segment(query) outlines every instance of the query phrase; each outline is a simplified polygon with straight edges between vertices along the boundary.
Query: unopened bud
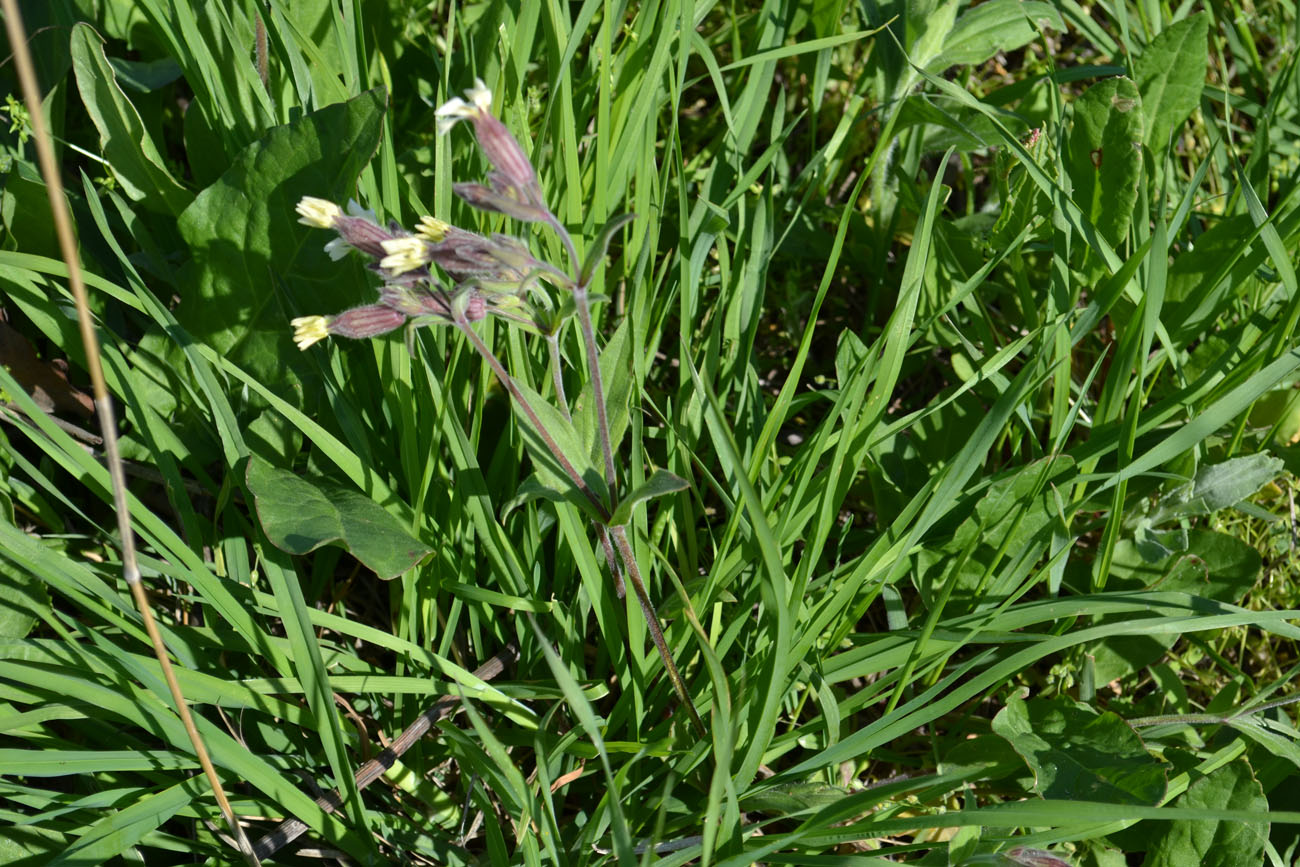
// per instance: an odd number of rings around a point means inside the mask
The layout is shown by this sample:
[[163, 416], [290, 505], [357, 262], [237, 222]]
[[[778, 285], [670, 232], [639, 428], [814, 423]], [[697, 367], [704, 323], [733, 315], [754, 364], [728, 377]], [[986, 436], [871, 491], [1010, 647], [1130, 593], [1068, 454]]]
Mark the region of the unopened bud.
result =
[[393, 330], [403, 325], [407, 318], [406, 314], [382, 304], [374, 304], [351, 309], [330, 318], [328, 322], [328, 333], [353, 338], [364, 338], [377, 336]]

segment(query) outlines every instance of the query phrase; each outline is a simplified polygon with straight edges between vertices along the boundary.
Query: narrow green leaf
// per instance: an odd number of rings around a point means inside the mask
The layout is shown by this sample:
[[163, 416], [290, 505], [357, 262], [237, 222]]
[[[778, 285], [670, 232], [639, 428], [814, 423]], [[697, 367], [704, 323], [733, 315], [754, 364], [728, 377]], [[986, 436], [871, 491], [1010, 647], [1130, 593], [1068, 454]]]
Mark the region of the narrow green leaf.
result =
[[86, 826], [80, 835], [59, 855], [45, 863], [49, 865], [75, 865], [104, 863], [121, 855], [185, 807], [194, 807], [194, 802], [211, 796], [206, 780], [200, 775], [195, 775], [163, 790], [142, 798], [120, 810], [112, 811]]
[[625, 525], [630, 521], [633, 510], [639, 503], [686, 489], [689, 485], [685, 480], [663, 469], [657, 469], [651, 477], [635, 489], [622, 500], [609, 522], [612, 525]]
[[[25, 637], [36, 623], [49, 615], [51, 611], [51, 600], [46, 584], [31, 572], [14, 568], [8, 560], [0, 559], [0, 639]], [[0, 493], [0, 521], [12, 525], [12, 508], [7, 497]]]
[[580, 273], [579, 286], [587, 286], [607, 254], [609, 244], [619, 229], [636, 219], [637, 214], [629, 213], [611, 218], [592, 241]]
[[[603, 502], [607, 503], [607, 489], [602, 476], [596, 469], [573, 422], [567, 418], [552, 404], [521, 382], [516, 382], [521, 394], [540, 422], [545, 433], [591, 491]], [[539, 483], [545, 488], [563, 492], [565, 498], [595, 521], [600, 517], [593, 504], [564, 470], [556, 454], [552, 453], [539, 430], [525, 414], [519, 413], [525, 443], [537, 469]]]

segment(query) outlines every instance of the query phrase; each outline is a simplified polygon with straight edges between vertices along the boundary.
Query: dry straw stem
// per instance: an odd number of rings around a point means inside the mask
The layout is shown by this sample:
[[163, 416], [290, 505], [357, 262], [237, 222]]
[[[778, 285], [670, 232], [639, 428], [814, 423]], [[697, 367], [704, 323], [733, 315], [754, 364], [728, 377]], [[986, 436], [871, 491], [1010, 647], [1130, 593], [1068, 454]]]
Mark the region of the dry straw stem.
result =
[[54, 226], [68, 271], [69, 286], [73, 294], [114, 494], [114, 503], [122, 546], [123, 575], [132, 593], [180, 717], [193, 745], [194, 751], [245, 861], [250, 864], [260, 864], [235, 816], [177, 682], [140, 577], [126, 495], [125, 476], [116, 438], [116, 425], [100, 362], [98, 341], [91, 318], [74, 235], [60, 174], [44, 119], [40, 91], [27, 43], [27, 36], [15, 0], [0, 0], [4, 11], [8, 36], [31, 122], [37, 153], [49, 197]]

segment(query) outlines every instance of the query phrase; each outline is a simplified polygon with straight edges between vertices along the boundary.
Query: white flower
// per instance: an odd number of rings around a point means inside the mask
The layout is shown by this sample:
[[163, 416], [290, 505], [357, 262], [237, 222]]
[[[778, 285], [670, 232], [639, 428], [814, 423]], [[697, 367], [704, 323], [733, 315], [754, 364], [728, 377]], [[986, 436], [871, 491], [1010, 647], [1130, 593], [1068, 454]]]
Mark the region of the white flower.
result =
[[342, 212], [338, 205], [330, 201], [312, 197], [303, 197], [295, 208], [300, 217], [299, 223], [319, 228], [332, 228], [337, 217], [341, 216]]
[[476, 78], [474, 87], [464, 92], [469, 101], [454, 96], [436, 110], [437, 130], [440, 135], [445, 133], [460, 120], [467, 119], [472, 120], [490, 110], [492, 98], [491, 92], [480, 78]]
[[381, 241], [381, 245], [387, 255], [380, 262], [380, 267], [396, 275], [424, 267], [429, 260], [425, 241], [418, 237], [406, 237]]
[[347, 206], [348, 215], [352, 217], [364, 218], [373, 223], [378, 224], [376, 212], [372, 209], [363, 208], [355, 199], [349, 199]]
[[325, 316], [312, 316], [296, 318], [290, 321], [294, 328], [293, 338], [300, 350], [304, 350], [315, 343], [329, 336], [328, 321]]
[[349, 245], [340, 236], [330, 241], [324, 246], [324, 250], [334, 262], [346, 257], [350, 249]]
[[485, 112], [491, 109], [492, 95], [490, 90], [485, 84], [482, 79], [476, 77], [474, 87], [466, 91], [466, 95], [477, 108]]

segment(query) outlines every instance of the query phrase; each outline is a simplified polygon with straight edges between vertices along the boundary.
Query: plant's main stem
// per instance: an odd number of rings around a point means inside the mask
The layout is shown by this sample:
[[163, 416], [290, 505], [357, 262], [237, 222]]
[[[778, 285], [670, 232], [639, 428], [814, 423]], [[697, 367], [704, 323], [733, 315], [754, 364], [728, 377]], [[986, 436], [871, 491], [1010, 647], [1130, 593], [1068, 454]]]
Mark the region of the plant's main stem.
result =
[[610, 492], [610, 510], [617, 509], [616, 475], [609, 429], [602, 377], [599, 362], [599, 355], [591, 319], [589, 300], [586, 287], [582, 286], [575, 289], [573, 293], [582, 334], [593, 391], [602, 450], [605, 464], [606, 482]]
[[530, 405], [505, 367], [475, 333], [467, 319], [456, 319], [455, 324], [492, 368], [500, 381], [535, 428], [549, 451], [576, 487], [595, 507], [602, 520], [608, 519], [610, 512], [599, 496], [589, 487], [560, 448]]
[[664, 663], [665, 668], [682, 704], [686, 709], [698, 734], [703, 737], [707, 732], [674, 661], [659, 624], [658, 616], [641, 579], [633, 550], [628, 539], [625, 525], [617, 525], [609, 528], [619, 549], [627, 576], [641, 606], [653, 640]]

